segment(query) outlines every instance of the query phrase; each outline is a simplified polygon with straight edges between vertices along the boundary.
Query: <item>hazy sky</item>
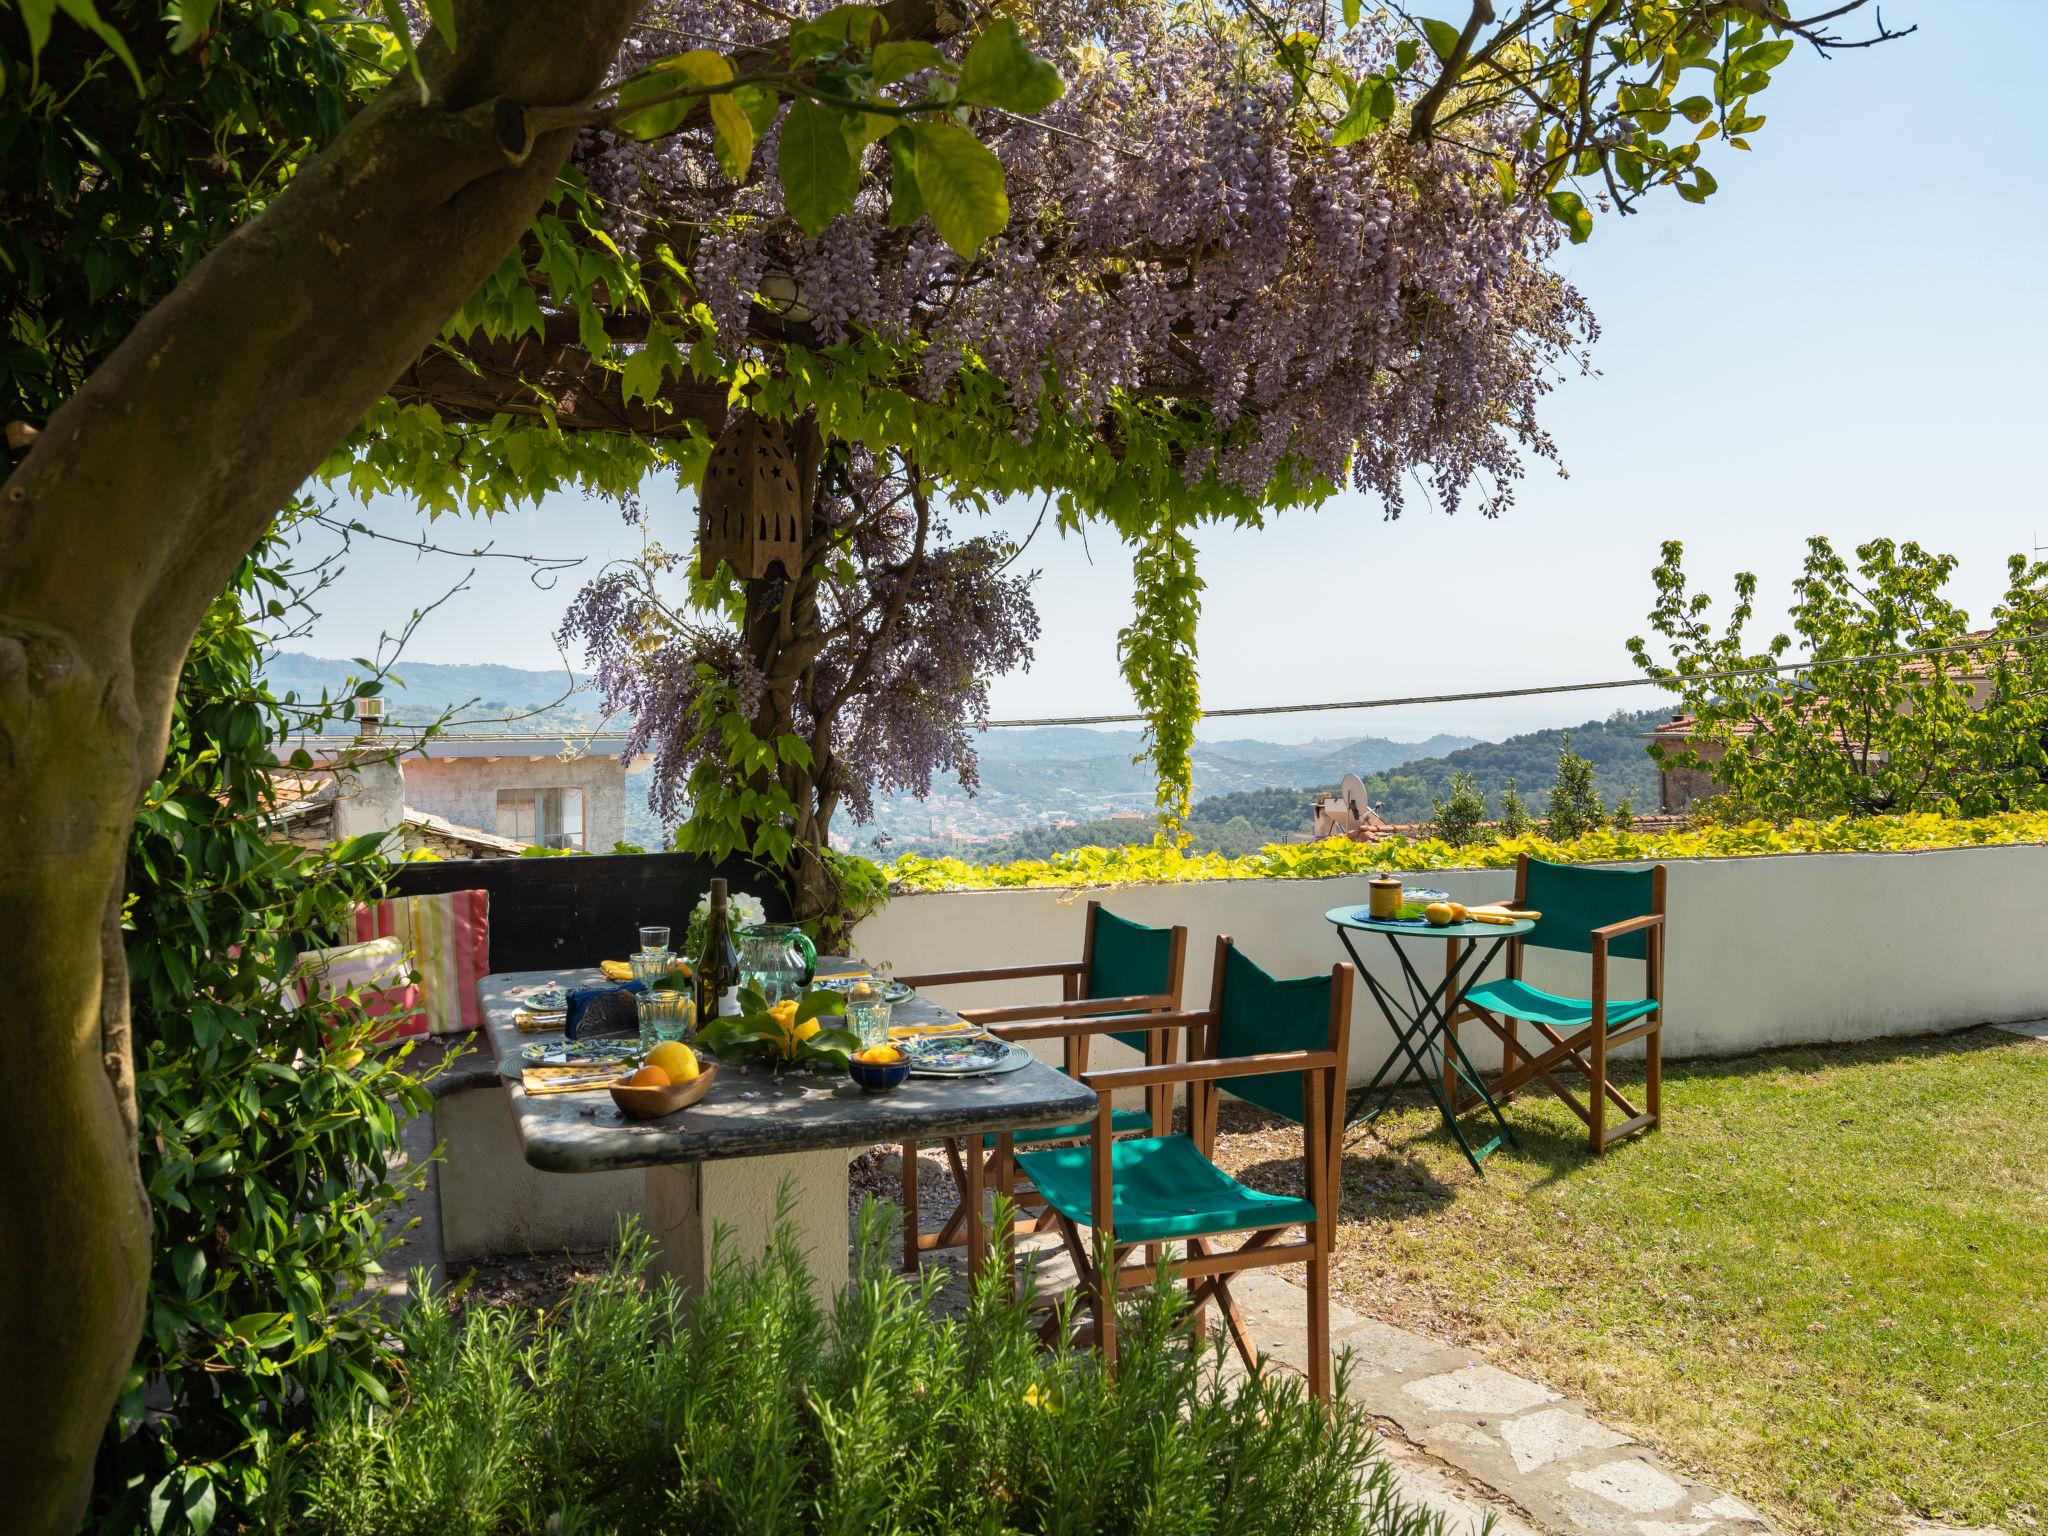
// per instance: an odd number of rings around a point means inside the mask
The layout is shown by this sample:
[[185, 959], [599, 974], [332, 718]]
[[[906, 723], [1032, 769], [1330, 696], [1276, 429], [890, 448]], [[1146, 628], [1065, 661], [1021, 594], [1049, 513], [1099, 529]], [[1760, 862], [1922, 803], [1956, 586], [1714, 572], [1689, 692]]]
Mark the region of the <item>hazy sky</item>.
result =
[[[1643, 631], [1660, 540], [1683, 539], [1690, 573], [1721, 596], [1738, 568], [1763, 578], [1765, 620], [1776, 623], [1809, 534], [1827, 533], [1842, 550], [1881, 533], [1959, 555], [1958, 600], [1982, 616], [2001, 589], [2005, 556], [2048, 538], [2043, 456], [2048, 443], [2047, 182], [2028, 92], [1995, 85], [1986, 58], [2030, 59], [2048, 51], [2048, 0], [1890, 0], [1885, 21], [1921, 29], [1906, 40], [1824, 61], [1802, 51], [1776, 75], [1754, 154], [1711, 161], [1722, 190], [1701, 208], [1666, 194], [1626, 221], [1609, 215], [1564, 261], [1601, 321], [1595, 375], [1553, 394], [1545, 414], [1570, 476], [1535, 465], [1506, 517], [1440, 516], [1415, 505], [1396, 523], [1358, 495], [1279, 517], [1263, 532], [1214, 530], [1200, 544], [1207, 594], [1200, 638], [1203, 702], [1214, 707], [1468, 691], [1630, 675], [1624, 640]], [[1030, 552], [1045, 633], [1032, 671], [996, 683], [996, 718], [1126, 711], [1131, 703], [1116, 670], [1114, 636], [1128, 610], [1129, 555], [1100, 531], [1086, 542], [1041, 537]], [[407, 653], [418, 660], [559, 666], [551, 635], [578, 575], [537, 593], [518, 568], [486, 561], [467, 590], [430, 616]], [[1645, 688], [1621, 693], [1213, 722], [1207, 736], [1503, 734], [1663, 701]], [[423, 598], [452, 586], [466, 564], [360, 545], [318, 628], [296, 648], [332, 655], [362, 654]], [[490, 526], [441, 520], [435, 540], [588, 557], [586, 572], [637, 547], [612, 507], [565, 496]], [[648, 488], [657, 535], [684, 544], [692, 503], [671, 488]], [[422, 520], [403, 505], [378, 503], [360, 513], [377, 528], [416, 535]], [[1033, 509], [1017, 506], [1007, 520], [1021, 533]]]

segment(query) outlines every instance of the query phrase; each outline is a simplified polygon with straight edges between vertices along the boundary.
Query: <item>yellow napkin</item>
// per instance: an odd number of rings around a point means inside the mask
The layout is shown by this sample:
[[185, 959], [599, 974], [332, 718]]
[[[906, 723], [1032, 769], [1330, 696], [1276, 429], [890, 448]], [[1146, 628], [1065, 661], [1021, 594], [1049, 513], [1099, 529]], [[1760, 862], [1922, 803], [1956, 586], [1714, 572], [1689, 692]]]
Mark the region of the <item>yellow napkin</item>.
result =
[[598, 1090], [625, 1081], [635, 1069], [631, 1066], [614, 1063], [570, 1066], [525, 1066], [522, 1071], [522, 1086], [531, 1095]]
[[618, 982], [631, 981], [633, 977], [631, 965], [627, 961], [619, 960], [602, 960], [599, 968], [607, 980]]

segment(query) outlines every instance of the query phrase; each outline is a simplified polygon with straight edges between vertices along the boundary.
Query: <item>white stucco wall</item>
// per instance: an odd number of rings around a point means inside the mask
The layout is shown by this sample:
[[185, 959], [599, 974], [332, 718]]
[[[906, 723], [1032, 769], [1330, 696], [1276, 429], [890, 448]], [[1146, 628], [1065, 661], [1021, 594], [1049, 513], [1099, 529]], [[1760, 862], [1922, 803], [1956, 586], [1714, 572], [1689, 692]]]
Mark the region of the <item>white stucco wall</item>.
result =
[[405, 804], [463, 825], [497, 833], [497, 796], [500, 789], [577, 788], [584, 792], [585, 846], [590, 852], [605, 853], [625, 837], [625, 770], [621, 759], [610, 753], [593, 753], [567, 759], [557, 756], [491, 756], [407, 757], [403, 759]]
[[[1726, 1055], [1779, 1045], [1945, 1030], [2048, 1015], [2048, 847], [2034, 845], [1887, 854], [1818, 854], [1669, 862], [1665, 1051], [1670, 1056]], [[1319, 972], [1346, 956], [1323, 912], [1366, 903], [1366, 876], [1318, 880], [1233, 881], [1126, 887], [1096, 892], [1026, 890], [899, 895], [858, 929], [857, 952], [908, 973], [1079, 958], [1087, 897], [1134, 921], [1189, 927], [1188, 1004], [1207, 1001], [1216, 934], [1229, 932], [1249, 956], [1278, 976]], [[1363, 983], [1355, 989], [1352, 1078], [1370, 1077], [1393, 1043]], [[1513, 871], [1473, 870], [1411, 876], [1469, 903], [1511, 897]], [[1589, 990], [1587, 957], [1530, 951], [1526, 975], [1535, 985], [1581, 997]], [[960, 1005], [1057, 998], [1057, 984], [1026, 982], [952, 991], [946, 998]], [[1400, 974], [1380, 937], [1358, 933], [1354, 940], [1380, 980], [1400, 991]], [[1443, 943], [1407, 941], [1418, 972], [1441, 977]], [[1616, 961], [1611, 984], [1615, 996], [1640, 995], [1641, 964]], [[1481, 1066], [1499, 1060], [1480, 1025], [1464, 1031]], [[1122, 1058], [1121, 1048], [1104, 1043], [1101, 1064]]]

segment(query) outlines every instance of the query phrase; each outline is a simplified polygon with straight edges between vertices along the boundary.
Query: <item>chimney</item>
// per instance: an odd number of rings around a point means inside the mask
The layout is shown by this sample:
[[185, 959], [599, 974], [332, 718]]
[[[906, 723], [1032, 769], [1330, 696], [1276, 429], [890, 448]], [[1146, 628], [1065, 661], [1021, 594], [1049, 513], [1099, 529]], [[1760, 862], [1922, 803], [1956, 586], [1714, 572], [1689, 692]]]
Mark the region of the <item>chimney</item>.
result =
[[365, 741], [372, 741], [378, 738], [383, 710], [383, 699], [373, 696], [358, 696], [353, 703], [359, 738]]

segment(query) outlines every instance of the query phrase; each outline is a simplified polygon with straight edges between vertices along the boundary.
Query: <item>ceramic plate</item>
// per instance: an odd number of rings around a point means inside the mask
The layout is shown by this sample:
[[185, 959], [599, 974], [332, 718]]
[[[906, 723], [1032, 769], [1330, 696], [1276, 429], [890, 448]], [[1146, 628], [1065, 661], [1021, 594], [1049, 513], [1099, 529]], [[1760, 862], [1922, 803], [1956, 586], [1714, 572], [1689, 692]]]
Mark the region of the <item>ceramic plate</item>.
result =
[[1028, 1059], [1029, 1053], [1002, 1041], [985, 1036], [917, 1039], [897, 1042], [910, 1061], [913, 1075], [967, 1076], [1003, 1071], [1023, 1063], [1013, 1061], [1013, 1054]]
[[[811, 985], [816, 988], [826, 989], [842, 993], [849, 993], [858, 983], [873, 979], [864, 975], [817, 977]], [[888, 984], [884, 994], [885, 1000], [892, 1004], [903, 1001], [914, 995], [913, 989], [901, 982], [892, 980]]]
[[532, 1042], [523, 1046], [519, 1052], [521, 1060], [528, 1064], [553, 1066], [591, 1064], [610, 1062], [636, 1062], [643, 1053], [637, 1040], [599, 1040], [584, 1041], [553, 1040]]

